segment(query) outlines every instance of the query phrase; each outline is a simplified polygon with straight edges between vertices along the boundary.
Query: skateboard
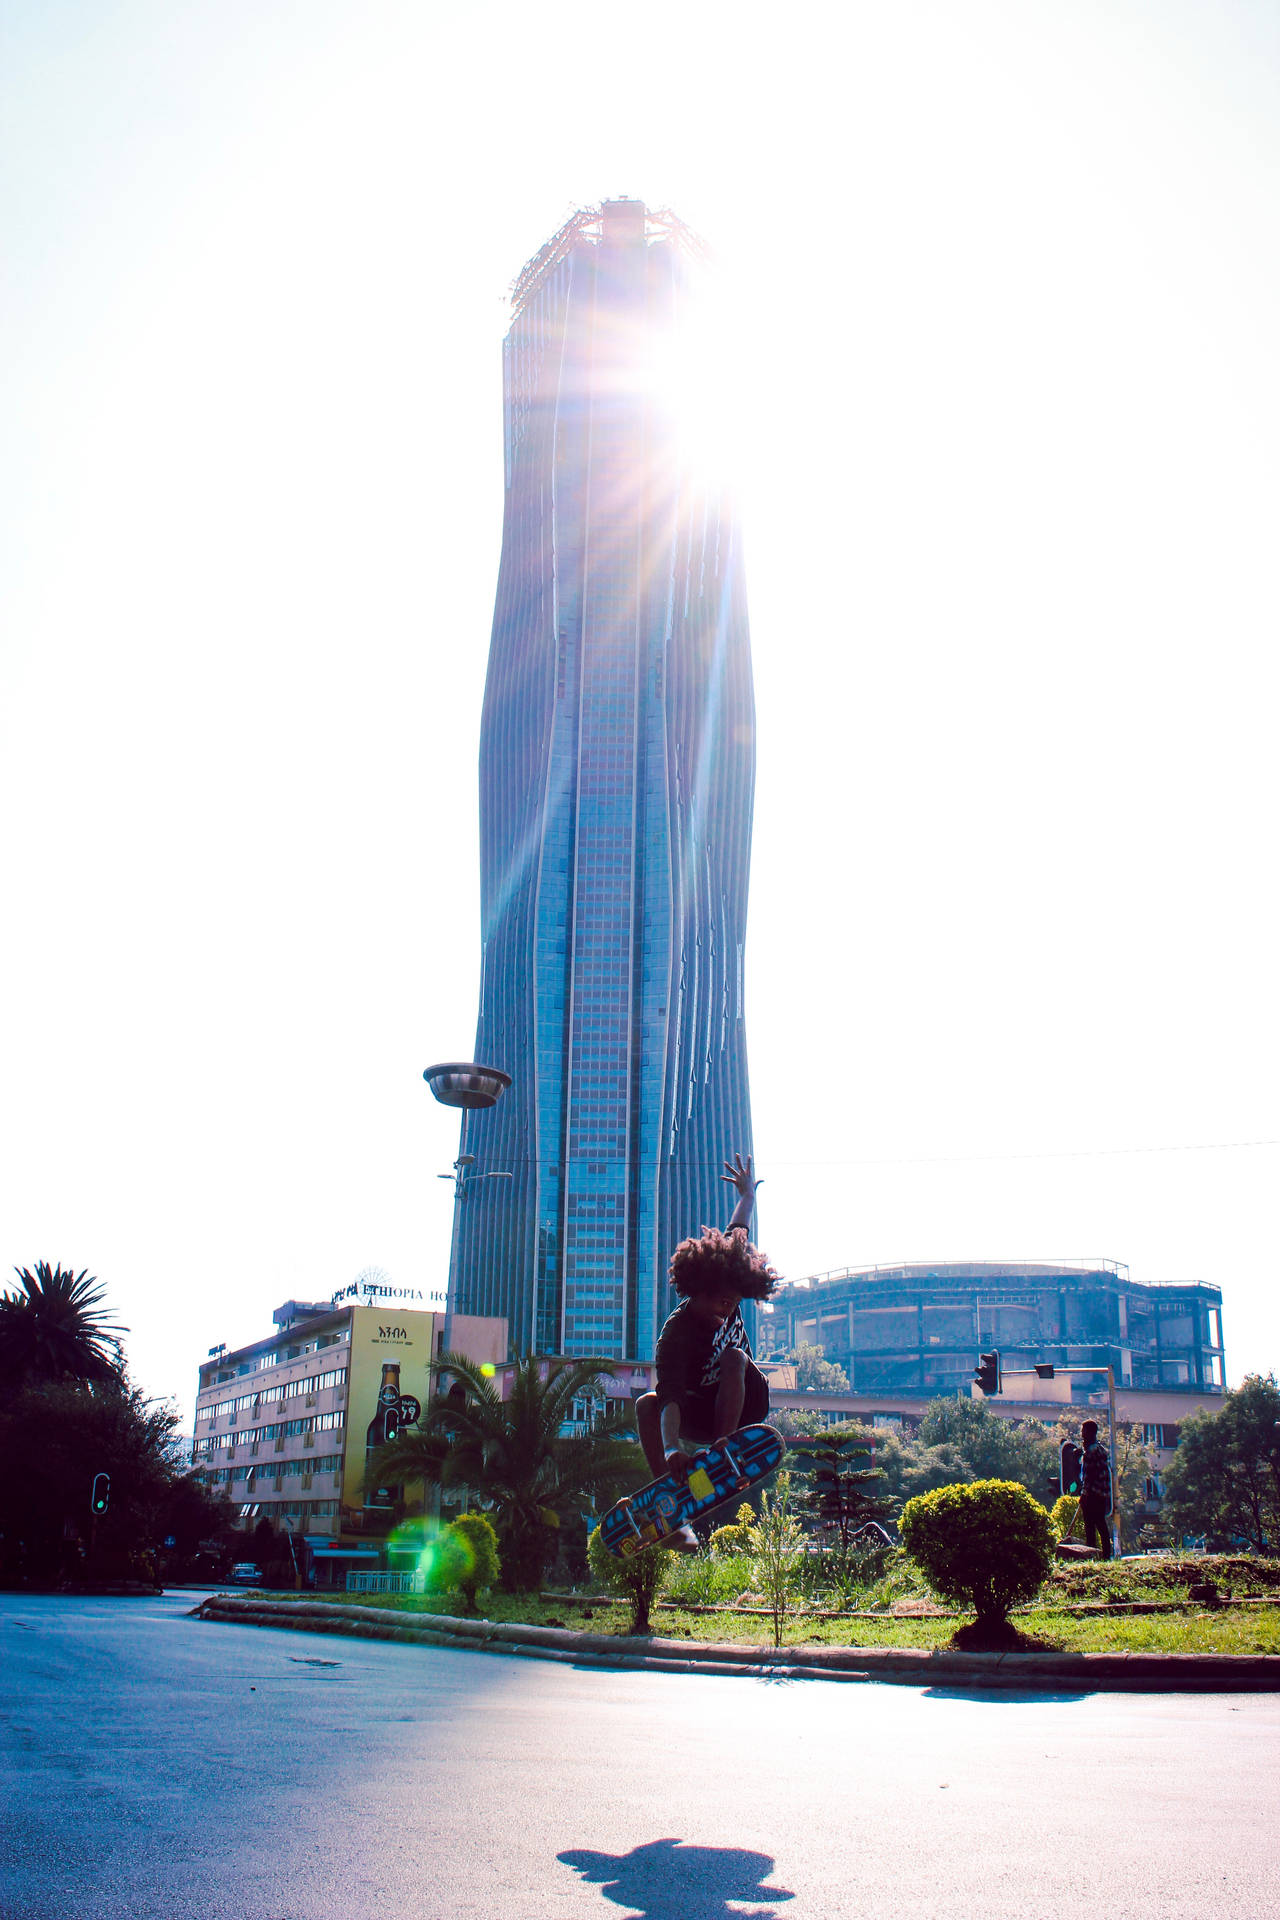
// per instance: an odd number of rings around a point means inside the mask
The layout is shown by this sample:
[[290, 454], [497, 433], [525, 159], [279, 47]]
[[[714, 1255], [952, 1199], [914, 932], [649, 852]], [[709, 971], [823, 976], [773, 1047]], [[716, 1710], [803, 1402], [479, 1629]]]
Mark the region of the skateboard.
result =
[[767, 1477], [783, 1459], [784, 1443], [776, 1431], [766, 1425], [748, 1425], [690, 1455], [687, 1483], [668, 1473], [619, 1501], [601, 1518], [599, 1529], [604, 1546], [614, 1554], [624, 1558], [667, 1539], [675, 1531]]

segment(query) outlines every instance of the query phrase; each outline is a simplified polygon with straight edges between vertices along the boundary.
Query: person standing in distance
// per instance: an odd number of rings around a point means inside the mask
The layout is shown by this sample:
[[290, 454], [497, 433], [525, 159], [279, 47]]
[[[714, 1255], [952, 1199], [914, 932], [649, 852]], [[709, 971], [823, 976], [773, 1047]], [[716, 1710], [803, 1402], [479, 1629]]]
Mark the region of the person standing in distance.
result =
[[[741, 1299], [765, 1300], [778, 1285], [778, 1275], [747, 1236], [757, 1186], [749, 1155], [745, 1161], [736, 1153], [721, 1177], [735, 1187], [739, 1198], [726, 1230], [704, 1227], [699, 1237], [684, 1239], [674, 1250], [669, 1269], [670, 1284], [681, 1302], [666, 1321], [657, 1341], [654, 1390], [639, 1397], [635, 1404], [637, 1427], [646, 1459], [655, 1478], [669, 1472], [684, 1479], [689, 1467], [683, 1445], [706, 1446], [744, 1425], [765, 1421], [769, 1410], [768, 1384], [752, 1360], [750, 1343], [741, 1312]], [[691, 1528], [683, 1527], [667, 1543], [683, 1551], [696, 1551], [698, 1542]]]
[[1083, 1451], [1080, 1511], [1083, 1519], [1086, 1544], [1091, 1547], [1097, 1544], [1104, 1560], [1112, 1557], [1112, 1537], [1109, 1519], [1112, 1509], [1112, 1488], [1109, 1455], [1098, 1439], [1098, 1425], [1090, 1419], [1081, 1425], [1081, 1443]]

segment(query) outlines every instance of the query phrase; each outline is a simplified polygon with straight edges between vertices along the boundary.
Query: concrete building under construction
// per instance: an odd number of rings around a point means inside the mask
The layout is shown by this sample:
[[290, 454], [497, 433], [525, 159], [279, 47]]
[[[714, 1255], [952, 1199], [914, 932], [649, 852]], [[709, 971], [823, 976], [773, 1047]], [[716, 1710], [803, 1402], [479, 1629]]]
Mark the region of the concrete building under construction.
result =
[[[768, 1353], [810, 1343], [844, 1368], [855, 1391], [929, 1397], [968, 1392], [979, 1352], [996, 1348], [1009, 1371], [1045, 1364], [1113, 1370], [1117, 1388], [1160, 1390], [1177, 1395], [1220, 1395], [1225, 1389], [1221, 1290], [1205, 1282], [1138, 1283], [1122, 1263], [1109, 1260], [1095, 1263], [947, 1263], [849, 1269], [813, 1275], [782, 1288], [761, 1328], [761, 1351]], [[1097, 1383], [1077, 1374], [1071, 1392], [1086, 1401]]]

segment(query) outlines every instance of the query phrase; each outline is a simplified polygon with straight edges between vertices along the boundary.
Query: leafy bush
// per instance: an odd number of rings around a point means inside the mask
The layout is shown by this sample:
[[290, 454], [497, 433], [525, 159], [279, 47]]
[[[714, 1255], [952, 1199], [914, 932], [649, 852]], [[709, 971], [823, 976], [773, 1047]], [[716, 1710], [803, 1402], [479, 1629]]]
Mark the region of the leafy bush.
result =
[[466, 1613], [475, 1614], [477, 1591], [494, 1588], [500, 1580], [501, 1567], [496, 1534], [488, 1516], [476, 1513], [463, 1513], [453, 1520], [446, 1529], [441, 1560], [441, 1573], [444, 1584], [463, 1592]]
[[1059, 1539], [1065, 1538], [1069, 1527], [1073, 1524], [1079, 1509], [1079, 1502], [1076, 1496], [1063, 1494], [1056, 1500], [1050, 1512], [1050, 1518]]
[[712, 1531], [707, 1546], [714, 1556], [739, 1556], [750, 1551], [749, 1530], [745, 1525], [730, 1523]]
[[750, 1531], [757, 1517], [750, 1505], [744, 1502], [738, 1508], [735, 1523], [730, 1523], [713, 1530], [709, 1540], [709, 1547], [712, 1554], [716, 1555], [748, 1553], [751, 1548]]
[[587, 1545], [588, 1563], [594, 1579], [604, 1590], [626, 1599], [631, 1604], [632, 1616], [628, 1631], [639, 1634], [649, 1633], [651, 1607], [658, 1594], [666, 1585], [672, 1574], [672, 1551], [660, 1545], [646, 1548], [625, 1558], [613, 1554], [605, 1547], [597, 1527], [590, 1534]]
[[1052, 1567], [1055, 1537], [1049, 1513], [1021, 1486], [1011, 1481], [988, 1480], [937, 1489], [908, 1501], [900, 1521], [900, 1537], [907, 1554], [916, 1562], [932, 1590], [946, 1601], [974, 1609], [979, 1626], [1004, 1624], [1011, 1606], [1032, 1601]]

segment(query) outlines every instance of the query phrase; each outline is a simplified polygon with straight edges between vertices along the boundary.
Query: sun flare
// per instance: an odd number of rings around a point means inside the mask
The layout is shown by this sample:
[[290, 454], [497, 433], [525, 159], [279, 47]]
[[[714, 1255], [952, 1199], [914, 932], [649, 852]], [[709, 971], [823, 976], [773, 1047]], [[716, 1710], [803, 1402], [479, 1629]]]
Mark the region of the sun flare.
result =
[[648, 357], [648, 384], [655, 407], [676, 444], [680, 466], [701, 484], [719, 484], [733, 477], [740, 456], [739, 425], [744, 409], [747, 372], [740, 359], [730, 317], [711, 286], [700, 286], [670, 326], [653, 330]]

